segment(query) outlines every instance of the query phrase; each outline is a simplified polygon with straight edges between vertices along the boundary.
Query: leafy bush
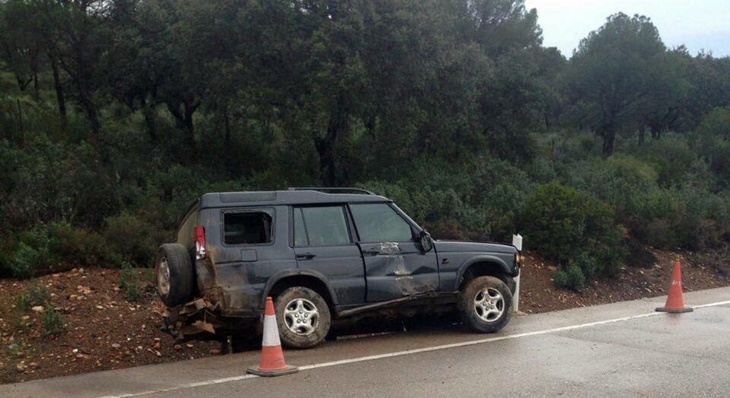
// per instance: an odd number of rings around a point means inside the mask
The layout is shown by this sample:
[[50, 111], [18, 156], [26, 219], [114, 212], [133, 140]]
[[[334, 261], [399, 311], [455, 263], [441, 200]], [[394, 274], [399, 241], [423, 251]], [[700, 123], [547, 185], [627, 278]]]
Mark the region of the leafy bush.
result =
[[17, 298], [17, 307], [20, 311], [25, 312], [29, 311], [33, 306], [45, 306], [51, 297], [50, 293], [47, 288], [39, 284], [38, 281], [33, 281], [28, 290]]
[[64, 323], [63, 318], [58, 310], [53, 307], [47, 307], [41, 314], [41, 320], [47, 336], [52, 335], [57, 335], [63, 332]]
[[7, 265], [12, 276], [19, 279], [23, 279], [44, 274], [49, 273], [55, 263], [55, 259], [50, 249], [50, 238], [46, 229], [42, 227], [39, 227], [24, 233], [11, 259], [9, 260]]
[[152, 254], [159, 242], [156, 238], [155, 228], [140, 218], [127, 213], [124, 213], [118, 216], [108, 217], [104, 220], [106, 225], [103, 235], [109, 249], [115, 257], [109, 260], [115, 266], [121, 266], [124, 261], [130, 261], [140, 265], [148, 265], [152, 259]]
[[119, 287], [126, 292], [127, 298], [131, 301], [139, 301], [144, 297], [138, 283], [138, 279], [136, 271], [129, 263], [125, 262], [122, 266], [120, 276], [120, 280]]
[[620, 231], [614, 223], [614, 214], [609, 206], [593, 197], [557, 183], [553, 183], [539, 186], [520, 214], [518, 224], [531, 248], [541, 253], [547, 258], [554, 260], [565, 266], [577, 266], [585, 277], [591, 278], [597, 275], [615, 275], [619, 270], [625, 251]]
[[56, 271], [68, 270], [77, 267], [91, 267], [101, 265], [110, 254], [102, 236], [96, 232], [87, 228], [81, 227], [75, 227], [65, 222], [60, 222], [51, 224], [52, 248], [54, 253], [59, 259], [61, 268]]
[[568, 185], [581, 191], [589, 193], [611, 206], [624, 219], [631, 215], [635, 215], [640, 207], [646, 200], [647, 195], [651, 195], [659, 189], [656, 182], [658, 177], [657, 173], [651, 165], [633, 157], [618, 154], [608, 159], [600, 159], [575, 165], [566, 177]]
[[554, 280], [555, 285], [560, 288], [576, 291], [580, 291], [585, 285], [586, 279], [581, 268], [577, 265], [571, 265], [564, 269], [560, 269], [555, 273]]
[[630, 150], [630, 153], [637, 158], [647, 163], [651, 164], [657, 173], [657, 182], [660, 187], [668, 187], [682, 180], [686, 171], [693, 162], [697, 160], [697, 153], [690, 147], [686, 137], [676, 134], [666, 134], [659, 140], [652, 140], [640, 146], [636, 146]]

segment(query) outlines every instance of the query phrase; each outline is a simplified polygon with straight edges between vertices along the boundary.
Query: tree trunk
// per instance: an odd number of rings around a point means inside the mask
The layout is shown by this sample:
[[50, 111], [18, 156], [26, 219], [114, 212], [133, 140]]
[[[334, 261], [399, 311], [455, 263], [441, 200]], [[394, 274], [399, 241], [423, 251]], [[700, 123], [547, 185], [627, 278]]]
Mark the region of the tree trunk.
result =
[[320, 163], [320, 179], [323, 186], [333, 187], [336, 186], [336, 166], [335, 149], [337, 138], [345, 134], [349, 131], [349, 119], [348, 108], [342, 95], [339, 95], [335, 108], [330, 115], [330, 119], [325, 137], [316, 139], [315, 144], [319, 155]]
[[653, 126], [650, 126], [651, 133], [651, 137], [656, 140], [660, 139], [661, 133], [661, 127], [655, 124], [651, 125]]
[[176, 103], [167, 102], [168, 109], [176, 120], [179, 126], [183, 131], [185, 135], [185, 141], [193, 157], [196, 152], [195, 133], [193, 118], [194, 113], [200, 105], [200, 101], [196, 100], [183, 100]]
[[228, 105], [227, 105], [225, 106], [224, 107], [223, 113], [224, 121], [224, 130], [225, 134], [224, 138], [224, 142], [226, 145], [230, 143], [231, 137], [231, 133], [230, 118], [228, 112]]
[[150, 141], [153, 145], [157, 143], [157, 127], [155, 111], [154, 106], [148, 101], [143, 100], [142, 106], [142, 110], [145, 122], [149, 133]]
[[315, 143], [318, 152], [320, 163], [320, 180], [323, 186], [327, 187], [331, 187], [335, 186], [335, 167], [336, 167], [334, 155], [334, 146], [337, 134], [335, 129], [328, 127], [327, 135], [322, 139], [317, 139]]
[[600, 123], [597, 133], [603, 139], [602, 152], [602, 156], [606, 158], [612, 155], [614, 151], [616, 132], [616, 123], [615, 123], [617, 112], [614, 112], [611, 107], [605, 106], [607, 107], [603, 107], [603, 111]]
[[84, 88], [82, 84], [78, 84], [79, 96], [79, 102], [82, 108], [86, 114], [91, 126], [93, 137], [92, 137], [96, 144], [99, 144], [99, 140], [101, 129], [101, 123], [98, 116], [98, 112], [95, 105], [90, 93]]
[[616, 132], [615, 123], [614, 125], [613, 118], [609, 115], [605, 115], [604, 113], [604, 117], [599, 128], [598, 134], [602, 137], [603, 141], [602, 149], [602, 153], [603, 157], [608, 157], [612, 155], [614, 151]]
[[49, 53], [49, 58], [51, 62], [52, 72], [57, 101], [58, 109], [61, 121], [61, 129], [65, 137], [68, 122], [67, 111], [64, 89], [61, 80], [59, 67], [57, 62], [55, 58]]

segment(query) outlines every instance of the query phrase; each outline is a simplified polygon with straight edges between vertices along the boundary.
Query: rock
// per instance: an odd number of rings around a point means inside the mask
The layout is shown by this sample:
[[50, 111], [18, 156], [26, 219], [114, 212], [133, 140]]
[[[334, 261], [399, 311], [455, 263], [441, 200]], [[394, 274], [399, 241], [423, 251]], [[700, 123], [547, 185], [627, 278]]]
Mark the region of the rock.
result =
[[77, 292], [82, 294], [84, 295], [88, 295], [92, 293], [92, 291], [90, 288], [80, 285], [78, 285], [77, 288]]
[[35, 370], [39, 368], [41, 366], [36, 362], [32, 362], [28, 364], [28, 368], [32, 370]]
[[212, 349], [208, 352], [212, 355], [219, 355], [223, 352], [219, 349], [214, 349], [216, 348]]
[[16, 366], [16, 370], [20, 373], [24, 373], [27, 368], [27, 366], [23, 363], [25, 362], [21, 362]]
[[156, 349], [160, 349], [161, 345], [160, 341], [155, 341], [152, 346], [152, 348], [158, 350]]
[[44, 311], [44, 307], [42, 306], [34, 306], [30, 309], [34, 312], [39, 313], [43, 313]]
[[174, 345], [174, 350], [176, 351], [180, 351], [182, 350], [182, 346], [178, 344]]
[[112, 348], [117, 349], [121, 348], [121, 345], [117, 343], [113, 343], [111, 346]]

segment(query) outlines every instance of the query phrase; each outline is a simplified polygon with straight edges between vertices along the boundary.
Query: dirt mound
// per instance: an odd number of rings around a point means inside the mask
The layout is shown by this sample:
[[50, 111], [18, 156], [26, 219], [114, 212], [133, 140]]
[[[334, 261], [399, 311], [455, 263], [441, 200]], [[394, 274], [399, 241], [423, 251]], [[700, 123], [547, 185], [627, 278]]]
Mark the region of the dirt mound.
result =
[[[155, 296], [151, 270], [76, 269], [66, 273], [45, 276], [33, 281], [0, 280], [0, 384], [190, 359], [221, 354], [221, 345], [216, 342], [190, 342], [176, 346], [171, 336], [160, 332], [165, 308]], [[730, 278], [719, 272], [712, 263], [702, 264], [702, 260], [690, 261], [687, 255], [651, 251], [658, 261], [648, 265], [644, 259], [640, 267], [630, 266], [623, 275], [615, 280], [592, 282], [580, 293], [556, 289], [551, 281], [556, 266], [527, 253], [521, 279], [520, 312], [535, 313], [664, 295], [668, 290], [675, 258], [682, 259], [684, 291], [700, 290], [730, 285]]]

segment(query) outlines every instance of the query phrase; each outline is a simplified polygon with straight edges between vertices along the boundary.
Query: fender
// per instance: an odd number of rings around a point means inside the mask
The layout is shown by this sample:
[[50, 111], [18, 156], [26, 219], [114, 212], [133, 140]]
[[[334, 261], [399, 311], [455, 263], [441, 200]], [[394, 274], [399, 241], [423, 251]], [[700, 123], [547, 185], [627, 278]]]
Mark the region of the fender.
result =
[[508, 264], [502, 259], [498, 257], [491, 255], [479, 255], [475, 256], [464, 262], [457, 273], [456, 284], [453, 290], [458, 290], [458, 286], [466, 271], [468, 269], [473, 265], [477, 263], [490, 263], [489, 266], [493, 268], [496, 267], [502, 272], [508, 275], [511, 275], [510, 268]]
[[289, 269], [278, 273], [269, 278], [262, 292], [260, 307], [262, 310], [266, 301], [266, 298], [275, 284], [284, 279], [291, 277], [303, 276], [312, 277], [320, 281], [326, 288], [332, 300], [332, 305], [337, 307], [338, 303], [337, 297], [327, 280], [327, 278], [321, 273], [314, 270]]

